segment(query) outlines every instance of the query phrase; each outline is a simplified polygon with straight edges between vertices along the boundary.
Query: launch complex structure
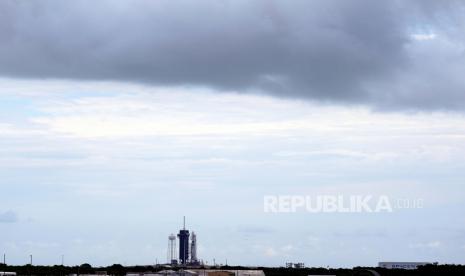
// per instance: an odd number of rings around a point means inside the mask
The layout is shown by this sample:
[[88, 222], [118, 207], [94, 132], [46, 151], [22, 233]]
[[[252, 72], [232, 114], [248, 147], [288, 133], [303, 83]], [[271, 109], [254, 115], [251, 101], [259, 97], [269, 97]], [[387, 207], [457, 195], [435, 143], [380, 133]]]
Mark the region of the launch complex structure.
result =
[[[191, 235], [185, 226], [185, 216], [183, 219], [183, 227], [177, 235], [178, 240], [174, 234], [169, 235], [168, 240], [168, 263], [172, 265], [200, 265], [200, 263], [197, 254], [197, 235], [192, 231]], [[178, 241], [179, 249], [177, 251], [177, 242]], [[175, 254], [179, 251], [179, 255]]]

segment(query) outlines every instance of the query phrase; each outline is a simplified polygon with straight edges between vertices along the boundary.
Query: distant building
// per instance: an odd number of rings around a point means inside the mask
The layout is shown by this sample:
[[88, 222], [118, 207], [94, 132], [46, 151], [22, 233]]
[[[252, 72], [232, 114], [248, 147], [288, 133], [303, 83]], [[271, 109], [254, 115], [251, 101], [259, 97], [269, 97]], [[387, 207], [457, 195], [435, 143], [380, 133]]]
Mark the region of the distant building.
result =
[[106, 274], [102, 274], [96, 273], [98, 274], [69, 274], [69, 276], [99, 276], [108, 275]]
[[378, 266], [382, 268], [391, 269], [405, 269], [414, 270], [418, 268], [418, 266], [422, 266], [430, 264], [433, 264], [429, 262], [379, 262]]
[[[210, 269], [195, 269], [191, 270], [179, 270], [181, 271], [166, 270], [160, 271], [154, 274], [140, 274], [137, 276], [161, 276], [165, 275], [170, 276], [265, 276], [265, 273], [261, 270], [232, 270]], [[127, 276], [135, 276], [137, 275], [131, 274], [127, 274]]]
[[195, 269], [191, 271], [198, 273], [195, 275], [204, 276], [265, 276], [265, 273], [261, 270], [225, 270], [219, 269], [221, 270], [209, 269], [199, 269], [197, 270]]
[[300, 262], [301, 263], [297, 263], [287, 262], [286, 264], [286, 268], [294, 268], [298, 269], [305, 268], [305, 264]]
[[162, 270], [164, 271], [160, 271], [152, 275], [159, 276], [169, 275], [172, 276], [191, 276], [200, 275], [195, 272], [190, 270], [182, 270], [178, 271], [168, 270]]
[[266, 276], [262, 270], [233, 270], [211, 269], [188, 269], [176, 271], [172, 270], [163, 270], [155, 273], [151, 272], [145, 273], [127, 273], [126, 276], [161, 276], [165, 275], [170, 276]]
[[206, 275], [211, 276], [235, 276], [235, 273], [234, 272], [226, 271], [210, 271], [212, 272], [207, 272]]
[[141, 273], [131, 272], [132, 273], [127, 273], [126, 276], [156, 276], [160, 275], [158, 273], [150, 272]]

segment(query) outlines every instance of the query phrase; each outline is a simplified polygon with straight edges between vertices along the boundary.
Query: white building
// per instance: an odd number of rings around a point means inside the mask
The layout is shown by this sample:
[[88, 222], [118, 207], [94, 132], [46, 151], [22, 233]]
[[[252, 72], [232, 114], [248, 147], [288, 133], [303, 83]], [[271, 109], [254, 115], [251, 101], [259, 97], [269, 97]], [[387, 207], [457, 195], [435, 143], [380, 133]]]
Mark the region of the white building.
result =
[[379, 262], [378, 266], [382, 268], [393, 269], [408, 269], [413, 270], [418, 268], [418, 266], [428, 265], [433, 263], [425, 262]]

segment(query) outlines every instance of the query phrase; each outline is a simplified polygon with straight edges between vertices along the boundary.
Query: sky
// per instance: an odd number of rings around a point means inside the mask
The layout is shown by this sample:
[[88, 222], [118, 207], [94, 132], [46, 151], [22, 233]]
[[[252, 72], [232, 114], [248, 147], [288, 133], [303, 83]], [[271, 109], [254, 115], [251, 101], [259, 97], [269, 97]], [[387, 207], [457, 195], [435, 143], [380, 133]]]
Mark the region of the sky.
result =
[[[261, 1], [24, 1], [0, 1], [0, 253], [5, 253], [8, 264], [27, 264], [32, 253], [34, 264], [60, 264], [74, 265], [85, 263], [100, 266], [118, 263], [125, 265], [162, 263], [167, 259], [168, 235], [182, 228], [182, 217], [186, 215], [188, 229], [197, 233], [199, 257], [207, 262], [247, 265], [282, 266], [288, 261], [319, 267], [376, 266], [379, 261], [424, 261], [462, 264], [465, 251], [465, 113], [465, 80], [463, 73], [465, 62], [464, 4], [459, 1]], [[310, 213], [305, 211], [273, 213], [264, 212], [264, 196], [363, 195], [386, 196], [393, 202], [422, 202], [421, 208], [396, 208], [393, 212], [361, 213]]]

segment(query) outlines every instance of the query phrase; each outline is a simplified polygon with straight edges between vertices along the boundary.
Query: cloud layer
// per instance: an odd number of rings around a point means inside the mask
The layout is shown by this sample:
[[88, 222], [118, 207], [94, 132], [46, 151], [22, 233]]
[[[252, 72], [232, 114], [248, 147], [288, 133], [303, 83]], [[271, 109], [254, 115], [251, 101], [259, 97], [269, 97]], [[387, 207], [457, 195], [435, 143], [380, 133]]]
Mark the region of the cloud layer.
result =
[[[304, 261], [311, 266], [369, 266], [395, 255], [400, 259], [417, 259], [460, 264], [464, 246], [465, 172], [465, 115], [437, 112], [415, 114], [371, 112], [366, 108], [333, 106], [254, 95], [221, 94], [203, 89], [161, 88], [119, 83], [95, 84], [78, 81], [24, 81], [0, 79], [0, 139], [1, 213], [10, 209], [18, 214], [18, 223], [1, 223], [0, 247], [4, 248], [10, 264], [23, 264], [27, 255], [39, 256], [34, 263], [52, 265], [60, 262], [62, 253], [68, 265], [87, 263], [99, 266], [117, 263], [129, 265], [153, 263], [156, 257], [161, 262], [166, 258], [167, 236], [181, 226], [183, 215], [188, 218], [188, 228], [197, 232], [203, 260], [228, 260], [229, 264], [279, 266], [286, 260]], [[263, 195], [387, 195], [395, 199], [423, 199], [425, 209], [400, 210], [387, 214], [272, 214], [263, 212]], [[397, 242], [396, 248], [384, 246], [392, 240]], [[11, 213], [0, 217], [12, 221]]]
[[463, 91], [465, 84], [461, 77], [463, 65], [463, 38], [458, 31], [461, 21], [454, 16], [462, 7], [453, 2], [443, 8], [427, 2], [418, 4], [393, 1], [385, 2], [361, 1], [226, 1], [117, 1], [75, 1], [71, 2], [53, 1], [30, 2], [2, 1], [0, 5], [0, 75], [9, 77], [111, 80], [146, 83], [151, 85], [206, 86], [219, 90], [268, 93], [279, 96], [345, 103], [366, 104], [381, 108], [454, 109], [464, 108], [465, 97]]
[[17, 222], [18, 218], [16, 213], [12, 211], [8, 211], [0, 213], [0, 223], [12, 223]]

